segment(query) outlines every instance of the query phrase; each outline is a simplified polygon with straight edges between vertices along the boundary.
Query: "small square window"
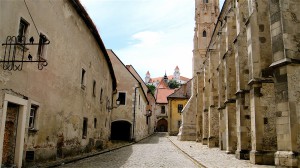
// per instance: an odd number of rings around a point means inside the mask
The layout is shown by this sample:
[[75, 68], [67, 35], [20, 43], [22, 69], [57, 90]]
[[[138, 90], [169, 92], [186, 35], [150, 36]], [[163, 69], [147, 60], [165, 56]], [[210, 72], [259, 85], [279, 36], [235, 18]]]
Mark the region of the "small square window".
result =
[[161, 113], [164, 114], [165, 114], [165, 106], [161, 106]]
[[125, 105], [126, 101], [126, 93], [124, 92], [119, 92], [118, 98], [120, 101], [120, 105]]
[[183, 108], [183, 105], [182, 104], [178, 104], [178, 113], [181, 113]]

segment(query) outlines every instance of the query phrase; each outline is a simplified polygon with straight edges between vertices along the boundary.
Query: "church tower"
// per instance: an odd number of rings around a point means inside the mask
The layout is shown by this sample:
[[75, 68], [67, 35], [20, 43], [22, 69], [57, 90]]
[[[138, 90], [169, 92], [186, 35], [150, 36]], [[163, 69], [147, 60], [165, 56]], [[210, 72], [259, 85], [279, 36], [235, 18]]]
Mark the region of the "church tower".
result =
[[194, 40], [193, 61], [193, 75], [195, 76], [197, 73], [202, 71], [203, 63], [206, 51], [210, 41], [215, 25], [215, 22], [216, 24], [219, 13], [219, 0], [195, 0], [195, 19]]
[[150, 75], [149, 71], [147, 71], [145, 79], [145, 83], [148, 84], [150, 80]]
[[206, 50], [210, 42], [211, 36], [213, 32], [219, 13], [219, 0], [195, 0], [195, 20], [194, 39], [193, 62], [193, 79], [192, 88], [192, 95], [190, 99], [182, 112], [182, 123], [179, 130], [178, 139], [181, 140], [193, 140], [202, 141], [204, 136], [202, 130], [202, 114], [203, 110], [201, 104], [203, 101], [203, 91], [199, 90], [203, 84], [199, 81], [203, 81], [204, 76], [202, 72], [203, 72], [203, 63], [205, 59]]
[[180, 81], [180, 71], [178, 66], [177, 65], [174, 71], [173, 78], [178, 81], [179, 79]]

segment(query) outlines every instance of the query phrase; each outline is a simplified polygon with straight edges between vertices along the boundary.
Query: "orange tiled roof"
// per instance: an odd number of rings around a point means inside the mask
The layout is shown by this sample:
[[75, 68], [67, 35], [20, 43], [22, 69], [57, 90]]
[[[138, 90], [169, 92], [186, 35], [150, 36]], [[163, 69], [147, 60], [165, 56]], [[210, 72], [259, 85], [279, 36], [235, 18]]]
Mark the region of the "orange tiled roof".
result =
[[166, 83], [165, 83], [162, 79], [157, 87], [155, 94], [156, 99], [156, 103], [168, 103], [167, 97], [173, 93], [174, 93], [175, 90], [174, 89], [170, 89]]

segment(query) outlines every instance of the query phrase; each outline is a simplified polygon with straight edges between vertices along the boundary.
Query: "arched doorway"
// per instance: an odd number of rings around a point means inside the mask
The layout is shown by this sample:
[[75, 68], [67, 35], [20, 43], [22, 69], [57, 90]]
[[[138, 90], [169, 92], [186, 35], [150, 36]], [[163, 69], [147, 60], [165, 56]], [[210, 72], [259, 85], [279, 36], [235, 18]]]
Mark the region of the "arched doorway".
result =
[[168, 123], [166, 119], [160, 119], [159, 121], [158, 119], [156, 130], [158, 132], [167, 132], [168, 130]]
[[122, 140], [129, 141], [131, 138], [131, 123], [130, 123], [127, 121], [114, 121], [113, 123], [112, 121], [111, 130], [111, 140]]

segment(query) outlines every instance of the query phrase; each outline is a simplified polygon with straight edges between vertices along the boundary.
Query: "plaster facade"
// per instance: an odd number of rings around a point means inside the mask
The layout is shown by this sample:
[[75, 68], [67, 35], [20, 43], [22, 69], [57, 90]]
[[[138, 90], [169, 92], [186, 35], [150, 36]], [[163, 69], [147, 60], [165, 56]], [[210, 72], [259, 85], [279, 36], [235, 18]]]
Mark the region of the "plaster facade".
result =
[[[97, 149], [100, 150], [106, 147], [110, 134], [110, 112], [108, 108], [112, 102], [112, 94], [116, 87], [116, 83], [112, 66], [102, 41], [93, 23], [81, 4], [77, 0], [45, 1], [28, 1], [17, 0], [13, 1], [0, 1], [0, 19], [1, 23], [0, 40], [2, 44], [6, 42], [6, 36], [18, 36], [21, 32], [26, 38], [26, 43], [32, 43], [28, 40], [33, 36], [34, 43], [38, 43], [40, 34], [44, 34], [51, 44], [44, 46], [42, 58], [49, 63], [42, 70], [38, 70], [38, 63], [24, 63], [21, 71], [2, 70], [2, 64], [1, 62], [0, 80], [0, 163], [17, 167], [28, 166], [41, 162], [61, 159]], [[28, 45], [24, 47], [18, 44], [14, 50], [16, 54], [16, 60], [20, 60], [20, 56], [24, 50], [25, 59], [34, 61], [38, 59], [37, 53], [42, 52], [39, 45]], [[17, 120], [15, 140], [14, 144], [9, 144], [6, 138], [10, 138], [7, 127], [12, 121], [13, 109], [17, 109]], [[1, 59], [2, 61], [6, 50], [5, 46], [0, 46]], [[21, 63], [16, 63], [14, 68]]]
[[[146, 110], [149, 103], [147, 96], [147, 91], [148, 91], [147, 87], [142, 80], [138, 75], [135, 71], [132, 66], [125, 66], [122, 62], [112, 50], [107, 50], [109, 56], [113, 65], [114, 70], [116, 75], [117, 83], [117, 92], [114, 96], [114, 100], [120, 99], [123, 93], [123, 100], [121, 100], [120, 105], [115, 104], [112, 109], [111, 122], [116, 123], [119, 121], [125, 121], [131, 124], [129, 128], [130, 130], [130, 140], [139, 140], [147, 136], [152, 133], [151, 128], [151, 123], [152, 115], [148, 114]], [[118, 128], [121, 129], [122, 125]]]

